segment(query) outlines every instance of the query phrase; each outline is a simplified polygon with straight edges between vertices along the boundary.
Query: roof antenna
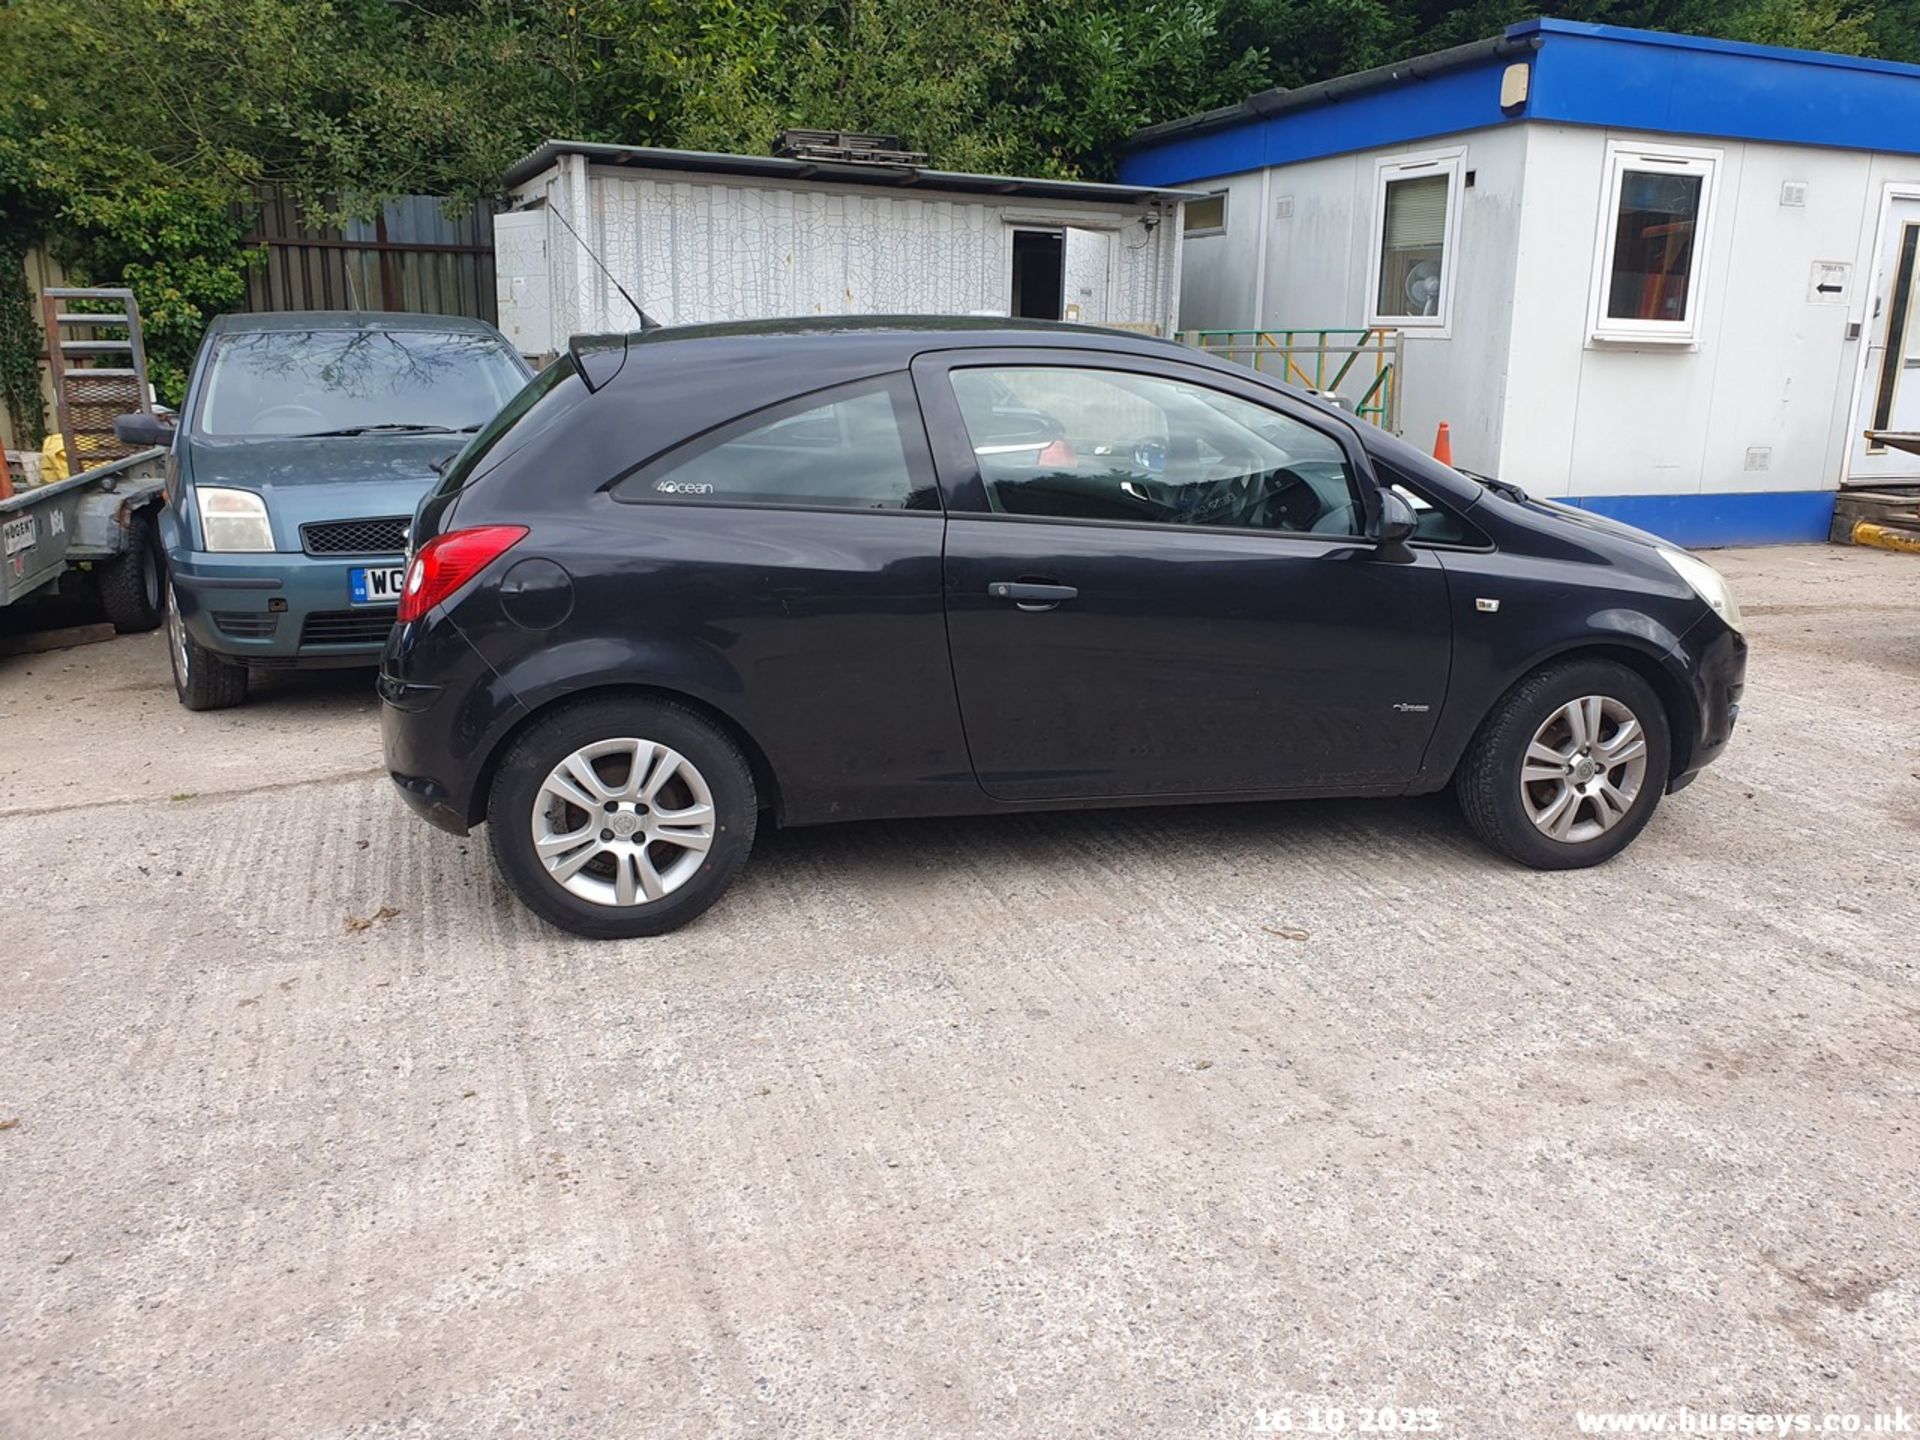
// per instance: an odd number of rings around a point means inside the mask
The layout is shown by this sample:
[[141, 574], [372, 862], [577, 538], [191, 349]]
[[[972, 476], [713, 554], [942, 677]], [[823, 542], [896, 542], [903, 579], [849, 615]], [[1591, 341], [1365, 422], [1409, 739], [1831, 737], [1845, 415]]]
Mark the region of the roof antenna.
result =
[[580, 245], [638, 316], [642, 332], [663, 328], [659, 322], [651, 317], [633, 298], [585, 239], [569, 222], [563, 211], [551, 204], [548, 196], [542, 196], [542, 203], [549, 213], [559, 220]]

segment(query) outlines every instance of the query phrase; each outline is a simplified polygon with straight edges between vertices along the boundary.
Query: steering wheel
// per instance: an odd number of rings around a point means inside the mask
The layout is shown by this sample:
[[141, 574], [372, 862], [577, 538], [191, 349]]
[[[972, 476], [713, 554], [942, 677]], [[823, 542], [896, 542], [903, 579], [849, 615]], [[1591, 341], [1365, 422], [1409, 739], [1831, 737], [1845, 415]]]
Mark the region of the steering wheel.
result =
[[1164, 475], [1167, 469], [1168, 453], [1166, 444], [1157, 438], [1146, 437], [1136, 440], [1129, 448], [1128, 453], [1134, 465], [1144, 474], [1155, 477]]
[[1229, 476], [1209, 482], [1181, 487], [1175, 492], [1183, 498], [1178, 515], [1185, 524], [1232, 527], [1245, 523], [1246, 498], [1241, 489], [1245, 476]]
[[253, 423], [256, 427], [265, 426], [274, 429], [274, 417], [284, 417], [288, 421], [326, 425], [326, 417], [314, 407], [292, 402], [275, 405], [254, 415]]
[[1225, 456], [1225, 460], [1238, 467], [1239, 473], [1225, 483], [1230, 487], [1235, 507], [1231, 524], [1248, 528], [1267, 528], [1267, 511], [1274, 497], [1270, 488], [1273, 476], [1271, 460], [1249, 449], [1237, 455]]
[[1328, 498], [1307, 476], [1292, 468], [1283, 468], [1273, 472], [1261, 489], [1259, 504], [1248, 517], [1249, 523], [1263, 528], [1315, 534], [1356, 534], [1360, 532], [1359, 513], [1344, 487], [1336, 498]]

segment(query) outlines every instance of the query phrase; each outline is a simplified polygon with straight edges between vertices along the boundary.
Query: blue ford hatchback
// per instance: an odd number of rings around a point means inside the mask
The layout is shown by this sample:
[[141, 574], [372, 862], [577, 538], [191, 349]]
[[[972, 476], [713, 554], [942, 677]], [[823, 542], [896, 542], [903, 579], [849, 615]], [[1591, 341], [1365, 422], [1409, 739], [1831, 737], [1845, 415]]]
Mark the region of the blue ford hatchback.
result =
[[531, 370], [492, 325], [466, 318], [395, 313], [289, 312], [221, 317], [212, 323], [193, 370], [169, 457], [168, 498], [160, 526], [169, 568], [167, 621], [174, 681], [181, 704], [195, 711], [242, 702], [253, 669], [375, 664], [395, 614], [411, 516], [442, 465], [522, 387]]

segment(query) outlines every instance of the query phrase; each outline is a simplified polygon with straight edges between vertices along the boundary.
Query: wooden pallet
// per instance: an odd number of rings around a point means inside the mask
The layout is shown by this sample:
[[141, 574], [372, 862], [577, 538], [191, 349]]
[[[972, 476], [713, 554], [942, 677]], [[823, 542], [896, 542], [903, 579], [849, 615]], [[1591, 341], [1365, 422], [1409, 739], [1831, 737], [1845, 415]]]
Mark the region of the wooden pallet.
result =
[[1842, 490], [1834, 503], [1834, 526], [1829, 538], [1837, 545], [1855, 544], [1855, 527], [1864, 524], [1909, 535], [1920, 541], [1920, 486], [1883, 486], [1874, 490]]

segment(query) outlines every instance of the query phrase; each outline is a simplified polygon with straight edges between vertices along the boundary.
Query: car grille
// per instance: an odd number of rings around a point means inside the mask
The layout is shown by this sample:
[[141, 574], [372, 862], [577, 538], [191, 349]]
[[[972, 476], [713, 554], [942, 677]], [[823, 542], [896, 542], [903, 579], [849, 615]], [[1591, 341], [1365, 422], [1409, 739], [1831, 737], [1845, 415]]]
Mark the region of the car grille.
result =
[[367, 519], [309, 523], [301, 527], [304, 550], [310, 554], [344, 554], [367, 555], [400, 554], [405, 552], [410, 518], [403, 516]]
[[212, 611], [211, 617], [216, 628], [226, 637], [238, 639], [263, 639], [272, 637], [277, 629], [278, 615], [259, 612], [228, 612]]
[[301, 645], [384, 644], [398, 612], [394, 606], [346, 611], [316, 612], [307, 615], [302, 630]]

